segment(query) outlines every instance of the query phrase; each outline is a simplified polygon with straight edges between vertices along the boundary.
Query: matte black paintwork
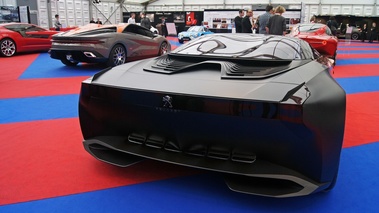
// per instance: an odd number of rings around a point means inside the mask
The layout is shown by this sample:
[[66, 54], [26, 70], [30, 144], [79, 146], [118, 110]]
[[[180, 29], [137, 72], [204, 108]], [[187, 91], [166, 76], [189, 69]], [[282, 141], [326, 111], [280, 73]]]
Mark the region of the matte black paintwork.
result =
[[[225, 180], [232, 190], [265, 196], [282, 197], [301, 196], [333, 188], [338, 171], [339, 159], [344, 132], [346, 94], [330, 75], [331, 63], [312, 49], [307, 43], [298, 39], [277, 36], [265, 37], [250, 35], [237, 35], [242, 47], [245, 40], [259, 42], [265, 53], [269, 52], [273, 42], [290, 44], [288, 53], [297, 52], [293, 56], [291, 68], [284, 72], [279, 70], [273, 75], [256, 77], [222, 78], [221, 66], [191, 66], [177, 72], [167, 73], [162, 66], [162, 72], [152, 66], [163, 57], [130, 63], [104, 71], [83, 82], [81, 92], [79, 106], [79, 116], [86, 150], [99, 160], [119, 166], [127, 166], [146, 158], [229, 174]], [[239, 64], [238, 58], [224, 52], [223, 54], [203, 54], [201, 61], [208, 63], [228, 61]], [[185, 45], [197, 46], [196, 42], [235, 40], [234, 35], [221, 35], [216, 34], [192, 41]], [[267, 67], [270, 61], [290, 60], [288, 56], [284, 59], [280, 59], [273, 53], [272, 57], [251, 58], [252, 66], [261, 61], [260, 66]], [[172, 53], [173, 58], [177, 54], [183, 57], [182, 51], [185, 46]], [[270, 43], [266, 48], [262, 38]], [[227, 43], [223, 43], [224, 47], [228, 49]], [[139, 156], [136, 160], [130, 156]], [[302, 49], [307, 53], [302, 55]], [[250, 59], [244, 56], [243, 60]]]

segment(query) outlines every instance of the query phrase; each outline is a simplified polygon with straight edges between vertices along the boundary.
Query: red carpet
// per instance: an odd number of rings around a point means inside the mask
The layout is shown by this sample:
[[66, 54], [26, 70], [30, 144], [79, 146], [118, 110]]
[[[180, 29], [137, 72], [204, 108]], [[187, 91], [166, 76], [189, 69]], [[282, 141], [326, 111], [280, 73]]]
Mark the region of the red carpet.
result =
[[379, 76], [379, 64], [362, 64], [364, 65], [358, 64], [360, 65], [349, 65], [339, 66], [337, 65], [333, 70], [333, 74], [332, 74], [334, 78], [344, 78], [355, 77], [374, 76]]
[[340, 59], [349, 59], [366, 58], [379, 58], [379, 54], [337, 54], [337, 60]]
[[170, 178], [198, 173], [197, 171], [182, 167], [151, 161], [146, 161], [135, 166], [127, 168], [121, 168], [105, 164], [95, 159], [85, 152], [81, 143], [82, 139], [78, 119], [60, 119], [56, 120], [25, 122], [0, 125], [0, 140], [2, 144], [0, 160], [0, 181], [0, 205], [40, 199], [84, 192], [96, 190]]
[[379, 101], [379, 92], [372, 92], [368, 93], [364, 93], [354, 94], [347, 95], [347, 103], [346, 118], [345, 131], [344, 142], [343, 147], [347, 147], [356, 146], [379, 141]]

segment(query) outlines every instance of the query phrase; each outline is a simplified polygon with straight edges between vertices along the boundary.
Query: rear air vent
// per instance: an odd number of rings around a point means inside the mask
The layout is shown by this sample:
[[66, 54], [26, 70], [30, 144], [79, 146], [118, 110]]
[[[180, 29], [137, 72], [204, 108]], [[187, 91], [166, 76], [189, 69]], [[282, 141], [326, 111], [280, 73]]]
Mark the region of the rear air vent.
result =
[[159, 136], [153, 135], [152, 135], [148, 137], [146, 141], [146, 146], [152, 147], [155, 148], [161, 148], [163, 147], [165, 142], [165, 138]]
[[241, 163], [245, 163], [249, 164], [254, 162], [256, 158], [255, 154], [251, 152], [241, 151], [230, 151], [233, 149], [231, 147], [210, 145], [202, 144], [195, 144], [183, 147], [181, 147], [177, 141], [170, 139], [166, 139], [166, 137], [154, 134], [150, 135], [143, 133], [131, 133], [128, 137], [128, 141], [131, 143], [138, 144], [145, 147], [150, 148], [160, 149], [163, 151], [181, 153], [193, 156], [200, 157], [206, 157], [224, 161], [230, 161]]
[[155, 72], [168, 74], [172, 74], [182, 72], [188, 72], [201, 69], [206, 69], [219, 70], [222, 78], [262, 78], [271, 76], [280, 73], [285, 72], [304, 64], [308, 61], [276, 60], [269, 60], [246, 58], [218, 57], [212, 57], [208, 56], [206, 57], [196, 56], [186, 57], [176, 54], [169, 54], [159, 57], [155, 60], [151, 60], [144, 68], [145, 71]]
[[146, 134], [140, 133], [133, 133], [128, 136], [128, 141], [134, 143], [139, 144], [143, 144], [145, 142], [146, 138]]
[[249, 153], [233, 152], [231, 159], [232, 161], [244, 163], [253, 163], [256, 159], [256, 158], [255, 154]]

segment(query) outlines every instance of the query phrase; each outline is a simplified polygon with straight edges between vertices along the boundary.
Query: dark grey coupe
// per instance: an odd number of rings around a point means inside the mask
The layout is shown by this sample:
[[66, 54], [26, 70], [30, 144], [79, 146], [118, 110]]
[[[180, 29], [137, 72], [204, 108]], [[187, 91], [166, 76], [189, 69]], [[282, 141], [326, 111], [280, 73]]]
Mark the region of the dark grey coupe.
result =
[[148, 29], [137, 25], [120, 23], [116, 25], [107, 25], [89, 24], [85, 26], [53, 36], [52, 42], [52, 46], [50, 50], [50, 54], [51, 58], [61, 60], [63, 64], [70, 66], [76, 66], [79, 62], [96, 63], [103, 63], [109, 66], [116, 66], [124, 63], [130, 61], [148, 58], [165, 54], [171, 51], [171, 44], [163, 37], [153, 33]]
[[118, 166], [126, 167], [144, 159], [150, 159], [223, 173], [230, 189], [240, 192], [273, 197], [287, 197], [307, 195], [318, 192], [331, 190], [336, 182], [344, 133], [346, 102], [346, 93], [330, 74], [332, 63], [314, 49], [305, 41], [295, 38], [279, 36], [243, 34], [214, 34], [203, 36], [175, 49], [172, 53], [155, 58], [126, 64], [105, 70], [86, 80], [82, 84], [79, 105], [79, 116], [85, 149], [97, 159]]

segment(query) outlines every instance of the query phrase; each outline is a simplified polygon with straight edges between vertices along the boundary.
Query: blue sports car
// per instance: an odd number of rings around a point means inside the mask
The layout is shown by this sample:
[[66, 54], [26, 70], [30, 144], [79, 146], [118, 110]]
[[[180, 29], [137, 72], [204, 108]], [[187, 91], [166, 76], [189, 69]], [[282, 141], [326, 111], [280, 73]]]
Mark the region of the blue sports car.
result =
[[208, 28], [207, 28], [203, 26], [192, 26], [186, 31], [180, 32], [178, 35], [178, 37], [179, 43], [183, 43], [184, 41], [188, 41], [201, 36], [204, 35], [208, 34], [212, 34], [214, 32], [209, 31]]

